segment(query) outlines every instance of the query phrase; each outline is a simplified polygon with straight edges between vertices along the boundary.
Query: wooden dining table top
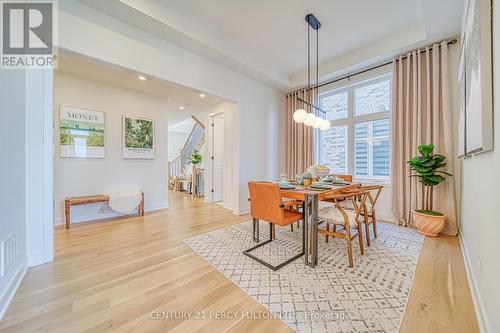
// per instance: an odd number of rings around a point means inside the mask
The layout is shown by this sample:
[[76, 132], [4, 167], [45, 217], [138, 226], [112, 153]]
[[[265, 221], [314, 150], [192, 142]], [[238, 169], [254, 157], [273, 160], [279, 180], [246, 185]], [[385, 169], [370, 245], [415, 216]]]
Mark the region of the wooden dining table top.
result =
[[330, 196], [336, 192], [355, 188], [360, 186], [360, 183], [351, 183], [347, 184], [332, 184], [332, 189], [316, 189], [308, 187], [308, 188], [301, 187], [297, 187], [294, 189], [280, 189], [280, 193], [282, 197], [303, 201], [306, 194], [311, 195], [318, 195], [318, 200], [321, 200], [328, 196]]

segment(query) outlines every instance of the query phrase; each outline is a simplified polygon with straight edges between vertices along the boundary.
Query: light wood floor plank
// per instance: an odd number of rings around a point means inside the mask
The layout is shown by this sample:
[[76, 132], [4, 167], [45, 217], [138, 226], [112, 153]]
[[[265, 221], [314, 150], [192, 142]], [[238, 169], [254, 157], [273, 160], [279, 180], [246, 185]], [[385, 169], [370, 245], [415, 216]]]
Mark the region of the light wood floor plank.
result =
[[[243, 312], [270, 316], [266, 309], [254, 300], [182, 243], [183, 239], [249, 220], [249, 216], [237, 216], [217, 205], [205, 204], [202, 199], [191, 198], [184, 193], [170, 192], [169, 209], [150, 213], [143, 217], [134, 216], [72, 225], [70, 230], [56, 228], [56, 258], [54, 262], [29, 269], [0, 327], [0, 332], [254, 332], [292, 332], [290, 328], [278, 319], [255, 319], [242, 316]], [[410, 297], [402, 324], [401, 332], [479, 332], [457, 237], [440, 237], [425, 240]], [[170, 320], [152, 319], [152, 314], [170, 311], [200, 312], [210, 317], [217, 312], [237, 313], [237, 318], [217, 319], [178, 318]]]

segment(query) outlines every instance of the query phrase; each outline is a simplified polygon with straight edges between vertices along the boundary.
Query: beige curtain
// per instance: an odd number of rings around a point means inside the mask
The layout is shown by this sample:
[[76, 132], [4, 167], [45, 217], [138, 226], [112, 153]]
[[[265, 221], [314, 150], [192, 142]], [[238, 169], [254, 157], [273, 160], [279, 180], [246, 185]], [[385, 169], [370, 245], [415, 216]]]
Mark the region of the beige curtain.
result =
[[295, 175], [299, 173], [303, 173], [308, 167], [314, 164], [314, 134], [312, 127], [296, 123], [293, 119], [293, 115], [296, 109], [302, 108], [309, 112], [312, 112], [301, 102], [296, 98], [301, 98], [313, 104], [315, 100], [315, 93], [312, 89], [309, 94], [306, 90], [300, 90], [287, 95], [287, 111], [286, 142], [286, 170], [288, 178], [295, 178]]
[[[392, 96], [393, 117], [392, 122], [393, 133], [392, 148], [392, 195], [393, 211], [399, 225], [414, 227], [411, 214], [412, 210], [421, 208], [423, 198], [422, 189], [417, 179], [408, 177], [410, 173], [406, 161], [416, 154], [418, 145], [434, 143], [436, 152], [447, 156], [447, 164], [446, 171], [454, 174], [454, 164], [455, 156], [453, 146], [453, 118], [450, 99], [448, 51], [447, 41], [440, 44], [436, 44], [423, 50], [416, 50], [394, 60]], [[449, 234], [457, 234], [455, 183], [452, 178], [448, 178], [446, 182], [434, 187], [434, 210], [440, 211], [448, 216], [443, 232]]]

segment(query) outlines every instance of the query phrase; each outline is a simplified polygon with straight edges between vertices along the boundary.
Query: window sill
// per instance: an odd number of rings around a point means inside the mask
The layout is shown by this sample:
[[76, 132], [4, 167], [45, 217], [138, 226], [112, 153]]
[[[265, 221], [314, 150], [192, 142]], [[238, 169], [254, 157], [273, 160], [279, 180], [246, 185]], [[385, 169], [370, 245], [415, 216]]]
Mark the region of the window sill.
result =
[[385, 179], [367, 178], [357, 177], [353, 177], [353, 181], [358, 183], [367, 184], [380, 185], [387, 186], [391, 186], [392, 184], [390, 179]]

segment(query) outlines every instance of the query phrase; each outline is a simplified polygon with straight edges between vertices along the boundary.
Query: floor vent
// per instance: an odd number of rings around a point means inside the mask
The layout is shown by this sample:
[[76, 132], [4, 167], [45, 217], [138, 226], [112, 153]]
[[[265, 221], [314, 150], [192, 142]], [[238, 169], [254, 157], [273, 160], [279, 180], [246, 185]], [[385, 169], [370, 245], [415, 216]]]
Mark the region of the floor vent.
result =
[[5, 240], [1, 242], [0, 247], [0, 276], [4, 276], [9, 269], [17, 255], [17, 238], [15, 233], [13, 233]]

